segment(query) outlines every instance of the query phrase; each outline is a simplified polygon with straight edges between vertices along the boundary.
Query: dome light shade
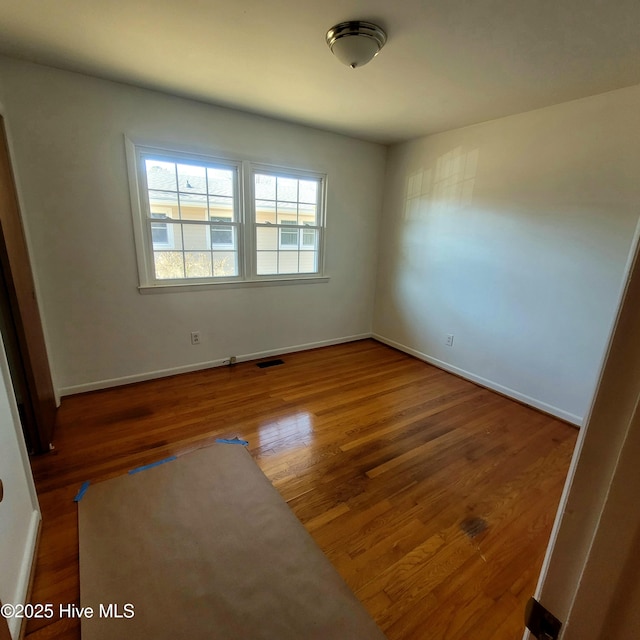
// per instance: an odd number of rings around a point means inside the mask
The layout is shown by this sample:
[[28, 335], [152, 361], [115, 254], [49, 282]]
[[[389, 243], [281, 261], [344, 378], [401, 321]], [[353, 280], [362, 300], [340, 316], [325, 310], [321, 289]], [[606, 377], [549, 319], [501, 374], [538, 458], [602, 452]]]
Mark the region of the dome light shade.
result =
[[342, 63], [354, 69], [366, 64], [377, 55], [386, 42], [387, 37], [384, 31], [378, 26], [369, 22], [357, 21], [341, 22], [329, 30], [326, 35], [326, 42], [333, 53]]

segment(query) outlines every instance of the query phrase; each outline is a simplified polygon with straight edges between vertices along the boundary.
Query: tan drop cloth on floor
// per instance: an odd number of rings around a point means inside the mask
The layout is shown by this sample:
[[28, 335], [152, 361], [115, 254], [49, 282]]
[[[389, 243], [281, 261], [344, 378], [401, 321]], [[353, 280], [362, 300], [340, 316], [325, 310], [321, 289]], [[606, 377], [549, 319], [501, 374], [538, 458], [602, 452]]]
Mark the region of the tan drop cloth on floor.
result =
[[[94, 618], [82, 618], [83, 640], [199, 640], [384, 640], [384, 636], [242, 445], [216, 444], [138, 473], [91, 485], [79, 505], [81, 606], [94, 608]], [[133, 618], [114, 618], [115, 604], [119, 615], [130, 615], [133, 604]]]

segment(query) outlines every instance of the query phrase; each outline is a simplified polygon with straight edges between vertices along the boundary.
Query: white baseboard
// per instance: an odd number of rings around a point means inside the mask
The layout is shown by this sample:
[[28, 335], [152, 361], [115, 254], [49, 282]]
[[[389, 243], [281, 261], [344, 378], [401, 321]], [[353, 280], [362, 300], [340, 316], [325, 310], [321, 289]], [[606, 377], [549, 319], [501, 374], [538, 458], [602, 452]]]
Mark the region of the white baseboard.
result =
[[[41, 516], [38, 510], [34, 508], [29, 524], [29, 529], [27, 533], [24, 554], [21, 565], [19, 580], [16, 587], [15, 596], [11, 604], [26, 604], [29, 593], [28, 594], [36, 552]], [[26, 618], [10, 618], [7, 620], [12, 639], [16, 640], [20, 637], [21, 627]]]
[[573, 414], [526, 395], [497, 383], [423, 353], [412, 348], [377, 334], [373, 332], [372, 337], [376, 340], [413, 356], [446, 371], [457, 375], [492, 390], [566, 421], [579, 427], [583, 426], [584, 418]]
[[[209, 361], [126, 376], [59, 388], [58, 392], [60, 396], [65, 396], [92, 391], [110, 388], [138, 382], [146, 381], [174, 375], [223, 366], [228, 364], [226, 357]], [[373, 337], [371, 333], [365, 333], [344, 337], [278, 348], [236, 356], [236, 362], [242, 362], [295, 352], [302, 351], [360, 340]]]

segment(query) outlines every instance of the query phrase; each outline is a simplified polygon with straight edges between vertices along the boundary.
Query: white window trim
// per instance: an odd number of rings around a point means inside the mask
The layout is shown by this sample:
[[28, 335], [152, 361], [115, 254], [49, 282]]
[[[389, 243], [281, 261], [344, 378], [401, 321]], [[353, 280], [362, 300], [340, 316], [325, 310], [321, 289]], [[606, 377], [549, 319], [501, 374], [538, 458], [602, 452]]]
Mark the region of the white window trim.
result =
[[[139, 292], [144, 293], [157, 293], [173, 291], [200, 290], [248, 286], [268, 286], [282, 284], [307, 284], [328, 282], [329, 278], [325, 273], [324, 255], [326, 228], [326, 205], [327, 175], [322, 173], [209, 155], [199, 152], [195, 153], [180, 151], [157, 144], [139, 143], [125, 136], [125, 146], [128, 170], [134, 235], [139, 276]], [[153, 247], [148, 219], [146, 188], [146, 176], [141, 158], [145, 152], [163, 156], [170, 160], [182, 159], [237, 168], [236, 192], [234, 196], [237, 221], [231, 223], [237, 228], [238, 252], [238, 275], [230, 277], [193, 278], [174, 280], [159, 280], [154, 277], [153, 256]], [[254, 176], [256, 172], [269, 173], [282, 177], [319, 179], [318, 218], [318, 230], [317, 253], [317, 272], [257, 275], [256, 231], [257, 227], [255, 211]], [[303, 248], [301, 231], [299, 249]], [[210, 231], [207, 238], [210, 245]]]

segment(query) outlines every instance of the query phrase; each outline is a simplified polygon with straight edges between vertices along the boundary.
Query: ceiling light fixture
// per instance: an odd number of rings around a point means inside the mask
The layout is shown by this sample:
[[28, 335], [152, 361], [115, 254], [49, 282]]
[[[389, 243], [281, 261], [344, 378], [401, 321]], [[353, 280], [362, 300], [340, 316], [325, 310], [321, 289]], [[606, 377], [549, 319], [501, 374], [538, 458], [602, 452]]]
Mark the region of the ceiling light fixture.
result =
[[326, 35], [326, 41], [333, 54], [344, 64], [354, 69], [366, 64], [377, 55], [386, 42], [387, 37], [382, 28], [372, 23], [361, 21], [350, 21], [340, 23], [330, 29]]

